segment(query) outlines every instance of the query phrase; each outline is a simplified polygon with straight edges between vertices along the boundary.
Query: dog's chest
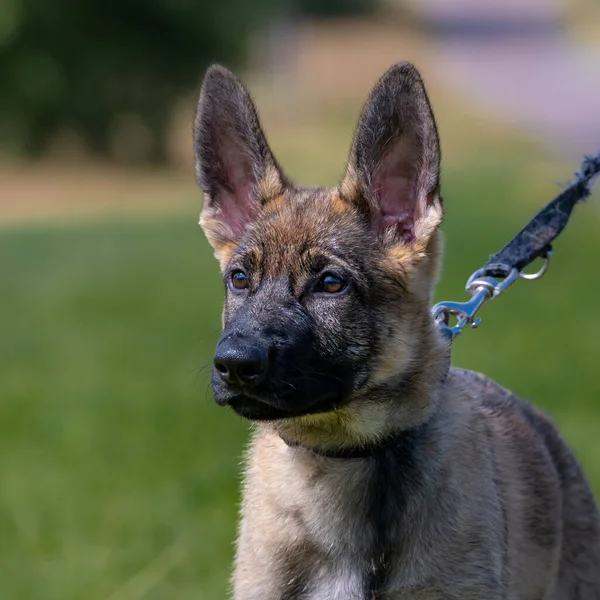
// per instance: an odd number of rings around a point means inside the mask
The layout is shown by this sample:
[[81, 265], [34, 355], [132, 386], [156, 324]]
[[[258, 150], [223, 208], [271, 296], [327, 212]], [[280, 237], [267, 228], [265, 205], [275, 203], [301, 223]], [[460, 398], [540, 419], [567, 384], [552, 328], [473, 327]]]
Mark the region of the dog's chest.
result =
[[440, 600], [449, 598], [433, 588], [425, 585], [404, 585], [399, 589], [390, 590], [388, 585], [379, 582], [380, 575], [385, 580], [385, 573], [370, 572], [364, 569], [365, 565], [361, 561], [332, 564], [327, 568], [319, 569], [312, 581], [308, 582], [298, 599], [310, 600]]
[[[299, 546], [302, 557], [298, 564], [298, 553], [289, 568], [296, 572], [302, 571], [304, 576], [303, 591], [299, 598], [314, 600], [327, 598], [333, 600], [380, 600], [402, 598], [434, 599], [439, 597], [425, 588], [416, 586], [421, 578], [421, 569], [411, 556], [410, 543], [404, 543], [398, 536], [398, 530], [410, 530], [403, 524], [410, 502], [403, 487], [407, 484], [397, 472], [391, 479], [385, 469], [375, 469], [372, 461], [357, 462], [353, 461], [326, 461], [306, 478], [298, 477], [288, 489], [290, 505], [294, 505], [298, 528], [304, 532]], [[402, 587], [405, 591], [390, 592], [389, 584], [397, 573], [398, 562], [405, 563], [407, 575]]]
[[[300, 576], [293, 600], [430, 600], [446, 599], [481, 600], [482, 595], [492, 600], [498, 588], [500, 565], [495, 557], [486, 552], [482, 536], [486, 526], [469, 507], [461, 512], [439, 488], [434, 494], [419, 468], [419, 459], [399, 460], [393, 456], [387, 461], [324, 461], [304, 472], [300, 461], [296, 462], [293, 478], [286, 481], [285, 494], [279, 496], [289, 514], [295, 515], [295, 540], [291, 544], [290, 560], [283, 570], [289, 577]], [[457, 520], [464, 521], [460, 535], [450, 533], [447, 524]]]

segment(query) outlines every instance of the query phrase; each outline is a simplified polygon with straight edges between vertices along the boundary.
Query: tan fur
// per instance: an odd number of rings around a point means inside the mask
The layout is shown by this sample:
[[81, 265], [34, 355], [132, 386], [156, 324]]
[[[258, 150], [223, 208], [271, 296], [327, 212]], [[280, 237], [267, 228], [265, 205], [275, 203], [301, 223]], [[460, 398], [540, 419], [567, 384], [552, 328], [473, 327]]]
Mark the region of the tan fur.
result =
[[281, 175], [275, 165], [269, 164], [266, 169], [264, 176], [259, 183], [259, 196], [267, 201], [281, 196], [283, 189], [283, 183]]
[[266, 201], [265, 204], [264, 209], [270, 211], [276, 210], [281, 208], [285, 204], [285, 199], [283, 195], [279, 195], [274, 197], [270, 200]]
[[341, 213], [346, 213], [351, 210], [351, 206], [341, 195], [334, 194], [332, 197], [331, 208], [334, 212]]
[[340, 193], [343, 198], [354, 198], [360, 194], [360, 187], [358, 179], [358, 174], [355, 168], [351, 163], [347, 167], [345, 175], [340, 186]]

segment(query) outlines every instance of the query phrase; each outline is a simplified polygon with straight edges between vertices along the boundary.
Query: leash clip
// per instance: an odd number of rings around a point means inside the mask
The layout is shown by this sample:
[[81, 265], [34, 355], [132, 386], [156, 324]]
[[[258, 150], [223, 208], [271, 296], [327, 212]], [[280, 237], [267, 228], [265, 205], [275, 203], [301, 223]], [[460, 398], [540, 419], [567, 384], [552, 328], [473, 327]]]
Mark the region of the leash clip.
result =
[[[504, 278], [499, 280], [486, 274], [486, 269], [482, 268], [473, 273], [468, 279], [465, 289], [471, 296], [470, 300], [463, 302], [443, 301], [436, 304], [432, 309], [433, 318], [446, 336], [452, 339], [460, 334], [466, 325], [476, 329], [482, 321], [476, 316], [484, 303], [496, 297], [506, 290], [518, 279], [534, 280], [542, 277], [548, 268], [552, 252], [548, 250], [544, 257], [544, 262], [538, 273], [524, 273], [513, 267]], [[455, 326], [449, 326], [450, 317], [457, 319]]]

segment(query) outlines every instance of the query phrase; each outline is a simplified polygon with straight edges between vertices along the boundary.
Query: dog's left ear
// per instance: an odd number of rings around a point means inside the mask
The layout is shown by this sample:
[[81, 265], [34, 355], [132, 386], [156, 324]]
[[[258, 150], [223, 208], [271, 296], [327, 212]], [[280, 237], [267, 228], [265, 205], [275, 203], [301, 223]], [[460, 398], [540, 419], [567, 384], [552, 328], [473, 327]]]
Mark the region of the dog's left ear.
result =
[[283, 192], [286, 180], [270, 149], [260, 125], [255, 107], [248, 92], [241, 83], [230, 71], [219, 65], [214, 65], [206, 71], [200, 94], [194, 125], [194, 148], [198, 183], [205, 195], [200, 222], [219, 260], [224, 264], [231, 252], [240, 241], [248, 226], [255, 220], [263, 205]]
[[369, 212], [372, 224], [385, 246], [417, 242], [424, 246], [443, 219], [442, 201], [439, 194], [440, 154], [439, 140], [435, 121], [423, 82], [416, 68], [410, 63], [400, 63], [388, 70], [376, 85], [364, 107], [355, 133], [346, 173], [340, 188], [342, 197]]

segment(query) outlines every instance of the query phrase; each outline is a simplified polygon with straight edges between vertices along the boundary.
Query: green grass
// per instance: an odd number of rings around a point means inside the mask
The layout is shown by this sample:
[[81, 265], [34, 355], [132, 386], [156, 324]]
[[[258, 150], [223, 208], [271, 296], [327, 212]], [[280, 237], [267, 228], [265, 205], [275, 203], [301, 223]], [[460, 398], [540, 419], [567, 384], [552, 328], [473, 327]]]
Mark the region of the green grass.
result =
[[[167, 217], [55, 227], [26, 227], [0, 230], [0, 474], [0, 598], [57, 600], [218, 599], [225, 598], [237, 512], [240, 458], [248, 426], [210, 401], [208, 366], [218, 333], [222, 292], [216, 264], [191, 212]], [[579, 207], [568, 230], [556, 245], [555, 260], [546, 278], [535, 283], [518, 282], [510, 291], [484, 308], [481, 329], [466, 332], [455, 343], [454, 364], [483, 371], [552, 413], [584, 465], [596, 491], [600, 492], [600, 382], [597, 365], [600, 349], [598, 206]], [[532, 188], [539, 192], [539, 182], [530, 182], [528, 168], [505, 162], [471, 170], [454, 168], [445, 174], [447, 258], [437, 298], [462, 300], [465, 278], [501, 247], [555, 191], [550, 183], [541, 197], [528, 198]]]

